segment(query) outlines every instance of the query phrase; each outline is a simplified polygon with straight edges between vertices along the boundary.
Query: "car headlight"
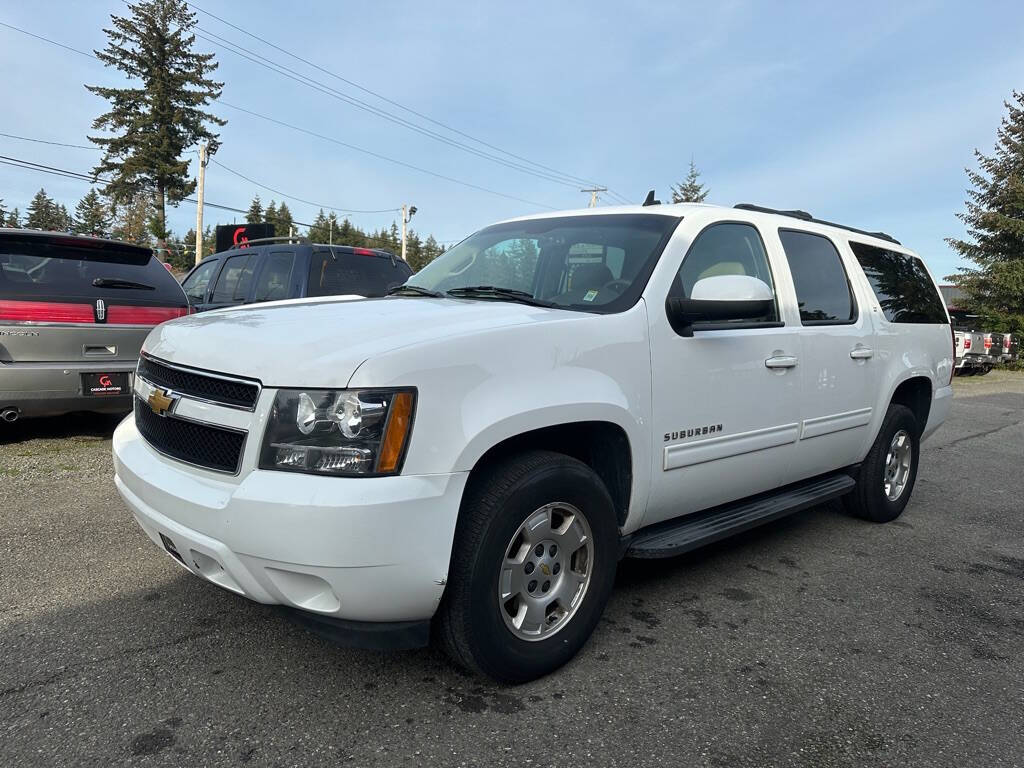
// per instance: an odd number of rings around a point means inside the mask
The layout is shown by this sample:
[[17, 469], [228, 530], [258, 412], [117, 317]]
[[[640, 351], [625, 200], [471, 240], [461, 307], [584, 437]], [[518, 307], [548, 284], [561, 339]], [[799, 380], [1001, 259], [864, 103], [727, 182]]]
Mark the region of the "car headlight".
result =
[[409, 389], [315, 390], [283, 389], [277, 392], [261, 447], [259, 468], [338, 476], [371, 476], [397, 474], [401, 467], [412, 424], [416, 391]]

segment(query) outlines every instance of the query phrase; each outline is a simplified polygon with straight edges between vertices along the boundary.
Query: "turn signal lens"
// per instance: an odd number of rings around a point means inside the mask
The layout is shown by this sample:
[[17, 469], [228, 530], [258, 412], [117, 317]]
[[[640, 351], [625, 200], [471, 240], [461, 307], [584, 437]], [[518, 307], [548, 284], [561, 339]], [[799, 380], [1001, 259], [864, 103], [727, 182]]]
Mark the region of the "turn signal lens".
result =
[[377, 473], [391, 473], [395, 471], [403, 454], [406, 441], [411, 425], [413, 405], [413, 395], [407, 391], [395, 394], [391, 406], [391, 411], [381, 447]]

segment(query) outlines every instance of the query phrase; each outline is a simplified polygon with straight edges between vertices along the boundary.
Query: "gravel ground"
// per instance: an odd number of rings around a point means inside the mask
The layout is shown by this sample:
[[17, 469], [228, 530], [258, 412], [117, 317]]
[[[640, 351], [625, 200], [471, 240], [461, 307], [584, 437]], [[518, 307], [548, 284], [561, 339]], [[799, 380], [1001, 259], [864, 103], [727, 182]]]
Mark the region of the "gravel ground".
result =
[[951, 420], [926, 445], [915, 495], [903, 518], [890, 525], [871, 525], [847, 517], [833, 504], [675, 560], [623, 562], [607, 616], [579, 658], [558, 673], [522, 687], [501, 687], [459, 673], [436, 652], [381, 653], [335, 648], [273, 612], [192, 577], [155, 549], [135, 524], [113, 488], [109, 452], [114, 420], [84, 417], [19, 424], [0, 433], [0, 766], [442, 765], [933, 766], [1024, 766], [1024, 521], [1024, 376], [999, 372], [959, 381]]

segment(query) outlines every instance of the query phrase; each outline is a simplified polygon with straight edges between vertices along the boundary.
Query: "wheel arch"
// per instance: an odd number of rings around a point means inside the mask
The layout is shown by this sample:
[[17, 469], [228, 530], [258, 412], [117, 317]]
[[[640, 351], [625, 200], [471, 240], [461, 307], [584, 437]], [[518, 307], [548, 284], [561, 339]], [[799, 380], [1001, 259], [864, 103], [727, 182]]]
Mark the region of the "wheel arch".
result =
[[479, 454], [471, 466], [470, 477], [478, 476], [491, 466], [513, 455], [532, 450], [549, 450], [573, 457], [590, 467], [604, 484], [613, 501], [618, 526], [622, 527], [627, 520], [634, 497], [636, 465], [630, 440], [626, 430], [615, 422], [603, 420], [586, 420], [557, 423], [538, 427], [504, 437]]
[[934, 394], [932, 381], [930, 377], [923, 375], [912, 375], [899, 382], [889, 400], [889, 405], [898, 404], [910, 408], [920, 429], [919, 438], [926, 428]]

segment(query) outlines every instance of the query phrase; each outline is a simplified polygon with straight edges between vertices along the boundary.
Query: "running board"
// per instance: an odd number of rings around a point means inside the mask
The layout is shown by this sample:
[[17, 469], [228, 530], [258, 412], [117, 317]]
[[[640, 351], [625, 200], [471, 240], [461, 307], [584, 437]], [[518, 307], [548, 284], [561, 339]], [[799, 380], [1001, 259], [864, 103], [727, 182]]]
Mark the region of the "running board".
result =
[[842, 496], [851, 491], [856, 483], [849, 474], [832, 474], [756, 497], [654, 525], [636, 532], [626, 545], [625, 557], [644, 558], [663, 558], [677, 556], [719, 540]]

